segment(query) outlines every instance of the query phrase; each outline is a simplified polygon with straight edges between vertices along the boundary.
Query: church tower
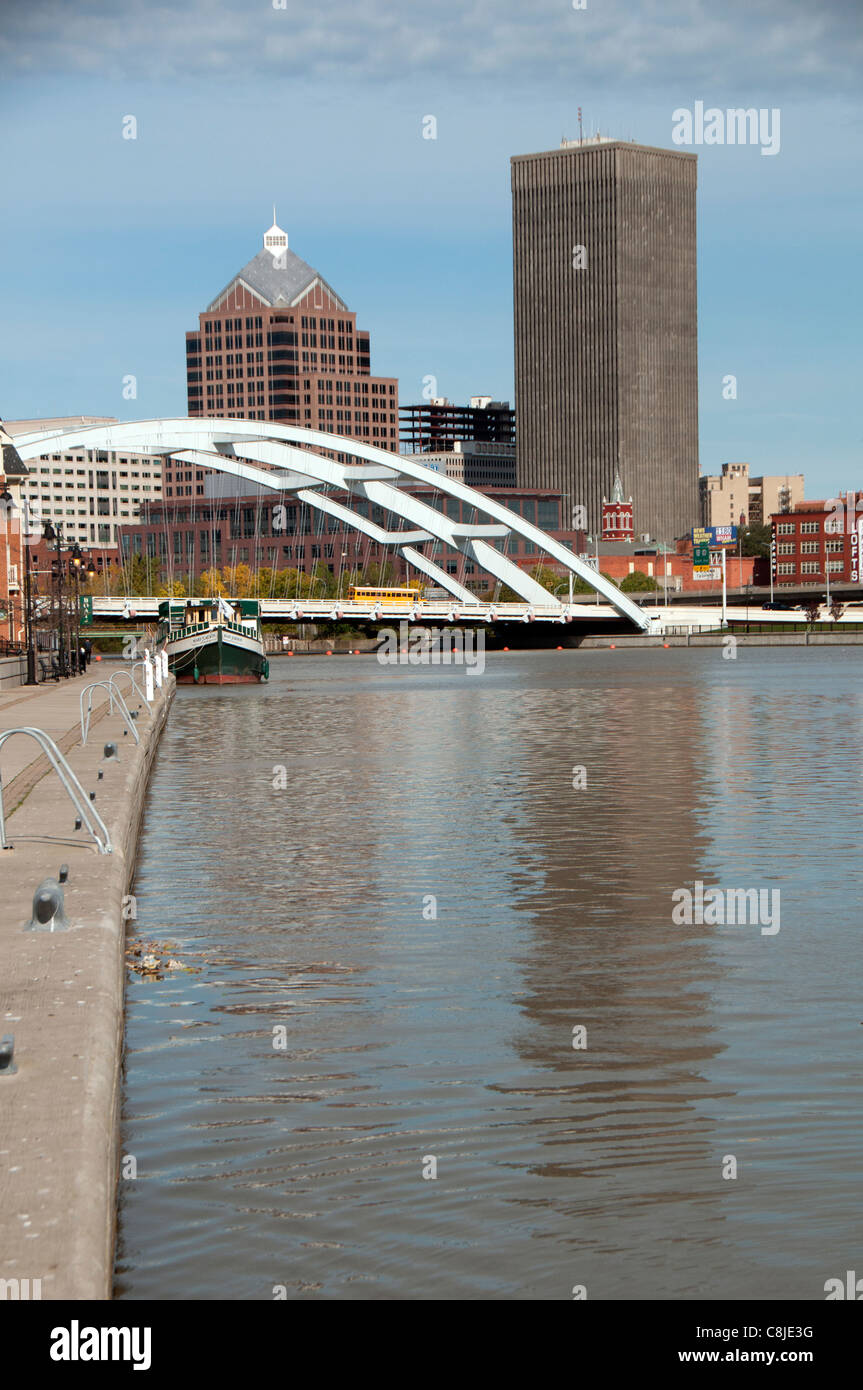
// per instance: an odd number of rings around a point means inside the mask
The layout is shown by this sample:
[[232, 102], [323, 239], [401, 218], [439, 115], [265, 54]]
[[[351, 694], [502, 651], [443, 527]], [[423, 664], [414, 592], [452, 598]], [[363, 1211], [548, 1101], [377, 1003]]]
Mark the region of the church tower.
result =
[[602, 506], [602, 541], [621, 541], [632, 542], [634, 538], [633, 505], [632, 496], [625, 502], [619, 472], [615, 476], [612, 498], [609, 502], [603, 495]]

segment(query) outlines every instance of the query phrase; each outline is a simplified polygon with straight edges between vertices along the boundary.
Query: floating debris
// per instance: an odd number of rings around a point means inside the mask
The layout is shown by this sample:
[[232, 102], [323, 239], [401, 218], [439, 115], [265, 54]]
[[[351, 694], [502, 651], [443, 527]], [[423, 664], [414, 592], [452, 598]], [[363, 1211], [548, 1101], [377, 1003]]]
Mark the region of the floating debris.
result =
[[200, 973], [200, 967], [188, 966], [172, 954], [176, 948], [173, 942], [149, 942], [130, 945], [126, 951], [126, 962], [129, 969], [143, 977], [154, 979], [162, 979], [165, 972]]

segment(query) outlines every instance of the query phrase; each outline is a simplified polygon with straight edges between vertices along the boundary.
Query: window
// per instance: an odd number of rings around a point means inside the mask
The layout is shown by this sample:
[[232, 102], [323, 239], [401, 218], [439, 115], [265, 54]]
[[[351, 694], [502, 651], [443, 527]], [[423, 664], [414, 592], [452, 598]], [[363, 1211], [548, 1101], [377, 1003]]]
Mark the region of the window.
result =
[[777, 573], [780, 575], [793, 575], [795, 568], [794, 564], [784, 563], [780, 563], [777, 567]]
[[781, 523], [776, 527], [778, 535], [793, 535], [795, 532], [795, 523]]
[[800, 548], [802, 554], [817, 554], [819, 550], [819, 543], [816, 541], [803, 541]]
[[801, 532], [804, 534], [817, 534], [820, 529], [820, 523], [816, 521], [808, 521], [801, 523]]
[[817, 574], [820, 572], [820, 568], [817, 562], [806, 561], [801, 564], [801, 574]]

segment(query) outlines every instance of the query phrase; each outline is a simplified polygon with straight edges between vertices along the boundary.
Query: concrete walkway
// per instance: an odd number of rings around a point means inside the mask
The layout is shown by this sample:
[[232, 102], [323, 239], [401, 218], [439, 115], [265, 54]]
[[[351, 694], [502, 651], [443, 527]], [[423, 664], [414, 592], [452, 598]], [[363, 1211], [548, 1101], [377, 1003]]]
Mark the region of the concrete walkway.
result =
[[[120, 1069], [124, 1029], [125, 923], [121, 905], [132, 881], [138, 832], [151, 764], [174, 692], [173, 677], [157, 696], [150, 715], [136, 697], [127, 699], [130, 710], [137, 709], [138, 746], [118, 712], [108, 713], [107, 691], [96, 690], [87, 746], [80, 741], [79, 696], [85, 685], [118, 669], [118, 662], [104, 670], [93, 665], [85, 677], [0, 693], [0, 730], [23, 725], [44, 729], [57, 743], [109, 829], [114, 852], [102, 856], [85, 830], [75, 830], [76, 809], [32, 739], [17, 735], [0, 748], [0, 766], [10, 848], [0, 852], [0, 1033], [14, 1036], [15, 1075], [0, 1072], [0, 1274], [8, 1298], [38, 1287], [42, 1298], [108, 1298], [112, 1287], [119, 1132]], [[23, 931], [40, 880], [57, 875], [62, 863], [70, 867], [64, 898], [70, 929], [55, 933]], [[116, 742], [121, 761], [103, 761], [104, 742]]]

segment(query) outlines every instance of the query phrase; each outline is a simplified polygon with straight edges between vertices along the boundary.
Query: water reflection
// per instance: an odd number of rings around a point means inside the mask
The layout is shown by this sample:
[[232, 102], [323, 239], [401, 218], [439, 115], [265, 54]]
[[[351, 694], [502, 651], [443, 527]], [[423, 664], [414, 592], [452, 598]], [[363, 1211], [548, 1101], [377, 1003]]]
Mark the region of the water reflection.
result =
[[[853, 759], [832, 759], [839, 732], [860, 734], [860, 658], [853, 652], [748, 651], [735, 663], [714, 652], [560, 653], [491, 656], [484, 676], [330, 660], [277, 661], [269, 688], [179, 692], [153, 780], [138, 875], [139, 930], [146, 939], [170, 938], [201, 974], [130, 985], [124, 1149], [138, 1156], [139, 1180], [122, 1191], [117, 1291], [126, 1296], [270, 1298], [279, 1283], [294, 1297], [568, 1297], [572, 1284], [586, 1283], [590, 1297], [818, 1297], [833, 1268], [854, 1267], [846, 1225], [861, 1128], [853, 1088], [860, 966], [852, 945], [861, 875], [859, 853], [827, 884], [823, 865], [861, 836], [860, 777]], [[673, 927], [671, 891], [694, 881], [782, 886], [782, 932], [772, 941], [754, 930]], [[739, 1179], [721, 1180], [723, 1155], [738, 1156]], [[572, 1049], [573, 1026], [587, 1028], [587, 1050]], [[438, 1178], [422, 1180], [426, 1155], [437, 1157]], [[284, 791], [272, 787], [276, 765], [289, 772]], [[585, 768], [587, 787], [573, 789], [573, 767]]]

